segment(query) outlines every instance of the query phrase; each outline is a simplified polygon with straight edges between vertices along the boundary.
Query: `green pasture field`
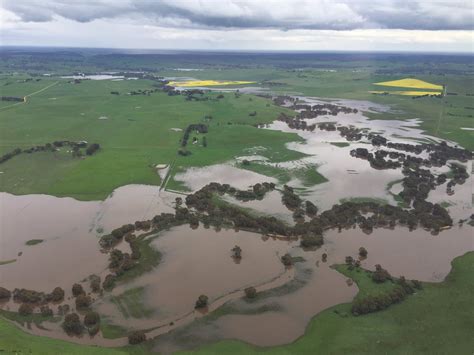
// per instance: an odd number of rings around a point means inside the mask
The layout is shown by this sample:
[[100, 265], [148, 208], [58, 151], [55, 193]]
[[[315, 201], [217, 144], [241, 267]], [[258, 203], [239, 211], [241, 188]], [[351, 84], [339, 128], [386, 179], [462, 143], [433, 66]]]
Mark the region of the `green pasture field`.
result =
[[[132, 90], [153, 88], [153, 82], [145, 80], [105, 81], [86, 80], [79, 84], [72, 84], [63, 79], [53, 86], [29, 98], [26, 103], [0, 110], [0, 154], [4, 154], [18, 147], [23, 149], [36, 145], [43, 145], [58, 140], [85, 141], [101, 144], [101, 150], [93, 156], [84, 158], [73, 158], [66, 147], [57, 152], [44, 152], [18, 155], [1, 165], [1, 190], [16, 194], [43, 193], [59, 196], [69, 196], [84, 200], [103, 199], [116, 188], [127, 184], [136, 183], [159, 185], [161, 181], [154, 168], [156, 164], [176, 164], [182, 167], [201, 166], [224, 162], [244, 153], [245, 149], [257, 143], [268, 148], [262, 154], [275, 161], [298, 159], [302, 154], [285, 149], [285, 143], [299, 139], [296, 135], [255, 128], [254, 124], [272, 122], [284, 109], [274, 106], [270, 100], [248, 95], [237, 97], [232, 93], [224, 94], [224, 98], [218, 100], [215, 93], [208, 93], [209, 101], [186, 101], [183, 96], [169, 96], [160, 91], [149, 95], [126, 95]], [[184, 129], [191, 123], [205, 123], [209, 125], [206, 148], [188, 142], [188, 149], [193, 154], [184, 158], [177, 155], [183, 132], [174, 132], [172, 128]], [[37, 82], [13, 83], [15, 95], [26, 95], [38, 89]], [[55, 83], [57, 79], [42, 79], [41, 84], [45, 87]], [[111, 95], [110, 91], [119, 91], [121, 95]], [[255, 111], [257, 116], [248, 116]], [[213, 116], [210, 120], [204, 116]]]

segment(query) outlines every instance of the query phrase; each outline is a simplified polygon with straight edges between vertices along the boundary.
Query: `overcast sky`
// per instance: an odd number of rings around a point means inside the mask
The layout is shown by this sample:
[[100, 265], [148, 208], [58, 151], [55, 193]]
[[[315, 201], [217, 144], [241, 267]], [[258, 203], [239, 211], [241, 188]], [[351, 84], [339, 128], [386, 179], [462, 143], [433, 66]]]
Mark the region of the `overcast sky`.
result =
[[173, 49], [313, 50], [354, 50], [464, 52], [474, 52], [474, 0], [153, 0], [0, 0], [0, 39], [2, 45], [20, 45], [86, 47]]

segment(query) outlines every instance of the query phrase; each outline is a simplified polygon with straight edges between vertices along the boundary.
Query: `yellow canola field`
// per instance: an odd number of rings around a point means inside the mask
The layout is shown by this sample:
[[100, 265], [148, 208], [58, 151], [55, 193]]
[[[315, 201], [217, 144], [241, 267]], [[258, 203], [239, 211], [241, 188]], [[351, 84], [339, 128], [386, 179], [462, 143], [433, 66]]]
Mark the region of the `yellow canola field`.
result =
[[204, 80], [196, 80], [194, 81], [172, 81], [167, 85], [178, 87], [193, 87], [212, 86], [216, 86], [237, 85], [252, 84], [256, 82], [250, 81], [226, 81]]
[[382, 94], [395, 95], [414, 96], [433, 95], [441, 95], [441, 92], [433, 91], [369, 91], [369, 93], [376, 94]]
[[425, 89], [442, 90], [444, 86], [440, 85], [434, 84], [417, 79], [407, 78], [403, 79], [384, 82], [374, 83], [374, 85], [384, 86], [397, 87], [409, 88], [420, 89]]

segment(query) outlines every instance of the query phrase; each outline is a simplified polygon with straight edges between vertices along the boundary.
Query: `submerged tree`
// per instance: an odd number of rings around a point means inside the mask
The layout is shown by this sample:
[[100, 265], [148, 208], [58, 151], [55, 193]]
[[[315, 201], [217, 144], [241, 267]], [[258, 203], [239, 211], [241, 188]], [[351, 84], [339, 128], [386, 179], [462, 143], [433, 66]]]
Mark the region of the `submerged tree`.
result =
[[204, 295], [200, 295], [198, 298], [198, 299], [195, 304], [195, 308], [198, 309], [207, 307], [208, 303], [208, 296]]
[[242, 257], [242, 249], [237, 245], [233, 247], [231, 251], [232, 251], [232, 257], [236, 259], [241, 259]]

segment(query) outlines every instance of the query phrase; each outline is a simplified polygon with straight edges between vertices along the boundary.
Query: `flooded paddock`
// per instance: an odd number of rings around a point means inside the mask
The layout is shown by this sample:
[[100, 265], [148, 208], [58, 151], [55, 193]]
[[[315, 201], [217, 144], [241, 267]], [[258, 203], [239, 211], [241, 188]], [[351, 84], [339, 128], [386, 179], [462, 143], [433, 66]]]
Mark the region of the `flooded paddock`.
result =
[[[58, 286], [69, 290], [72, 283], [83, 279], [91, 274], [103, 272], [108, 264], [107, 257], [101, 253], [98, 243], [98, 237], [126, 223], [133, 223], [137, 220], [148, 219], [161, 212], [172, 212], [175, 194], [159, 191], [159, 187], [142, 185], [129, 185], [117, 189], [104, 201], [83, 202], [70, 198], [61, 198], [45, 195], [31, 195], [17, 196], [6, 193], [0, 193], [0, 216], [1, 220], [0, 239], [0, 261], [17, 260], [8, 264], [0, 265], [0, 284], [8, 289], [26, 288], [47, 292]], [[25, 242], [34, 239], [44, 240], [40, 244], [29, 246]]]

